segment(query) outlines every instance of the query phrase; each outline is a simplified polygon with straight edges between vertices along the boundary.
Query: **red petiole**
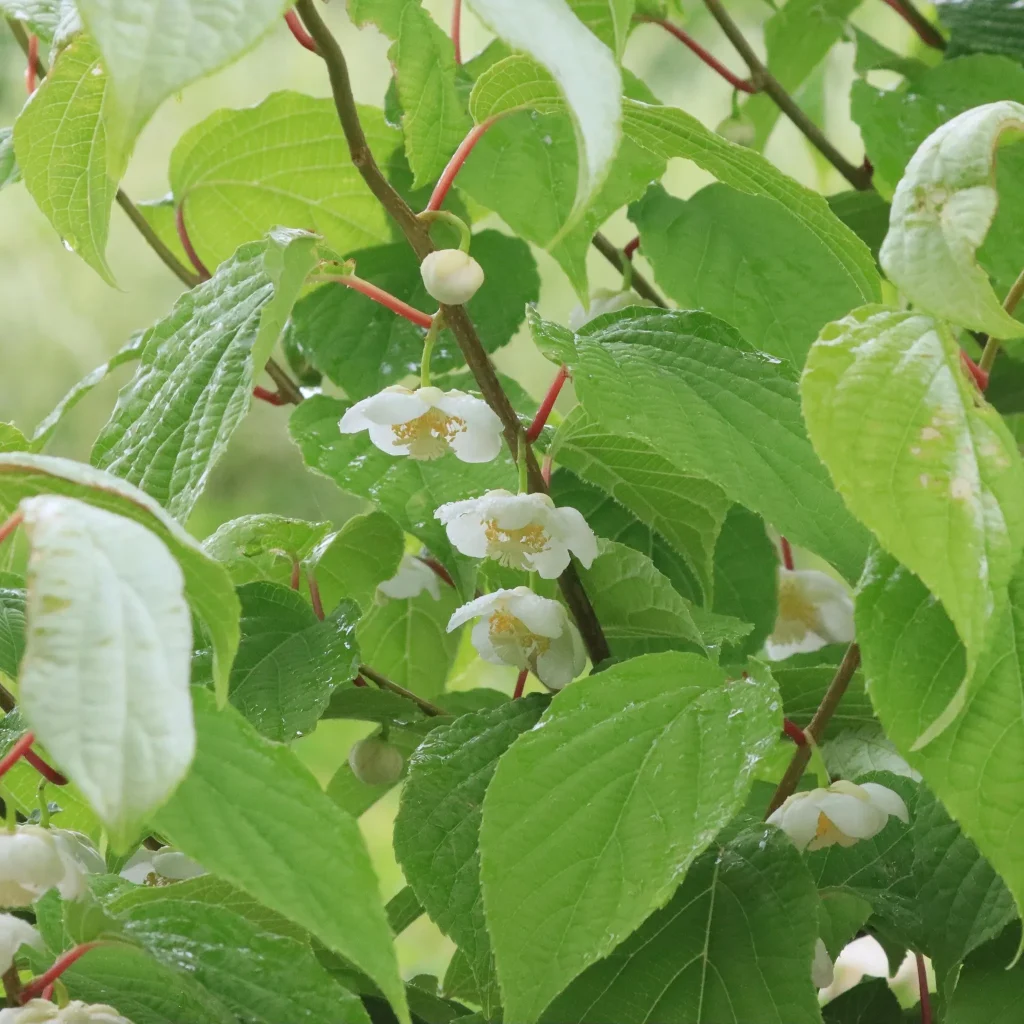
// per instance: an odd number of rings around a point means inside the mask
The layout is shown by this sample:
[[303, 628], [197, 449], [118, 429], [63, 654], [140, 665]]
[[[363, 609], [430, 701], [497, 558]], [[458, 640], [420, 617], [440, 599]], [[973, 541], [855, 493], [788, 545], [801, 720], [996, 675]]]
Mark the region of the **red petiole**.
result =
[[183, 200], [176, 209], [176, 229], [182, 246], [201, 280], [209, 280], [211, 275], [197, 253], [193, 246], [185, 224], [183, 210]]
[[567, 366], [562, 365], [551, 384], [531, 424], [526, 433], [526, 442], [533, 443], [539, 437], [559, 396], [561, 390], [570, 375]]
[[370, 298], [420, 327], [428, 330], [432, 323], [431, 315], [418, 310], [379, 287], [354, 275], [328, 276], [323, 279], [348, 287]]
[[284, 16], [287, 25], [293, 36], [299, 44], [308, 50], [316, 54], [320, 54], [315, 42], [311, 37], [302, 23], [297, 13], [294, 9], [290, 9]]
[[750, 94], [759, 91], [750, 81], [742, 79], [731, 71], [686, 32], [666, 19], [643, 15], [638, 15], [637, 20], [659, 25], [661, 27], [683, 43], [707, 65], [715, 71], [737, 90]]
[[102, 942], [87, 942], [79, 945], [61, 955], [45, 973], [34, 978], [27, 983], [22, 990], [19, 999], [22, 1004], [29, 1002], [32, 998], [37, 998], [80, 958], [86, 953], [97, 947], [106, 944]]
[[441, 208], [451, 186], [473, 148], [486, 131], [495, 123], [497, 117], [488, 119], [472, 128], [457, 148], [441, 175], [431, 195], [427, 205], [424, 211], [436, 211]]

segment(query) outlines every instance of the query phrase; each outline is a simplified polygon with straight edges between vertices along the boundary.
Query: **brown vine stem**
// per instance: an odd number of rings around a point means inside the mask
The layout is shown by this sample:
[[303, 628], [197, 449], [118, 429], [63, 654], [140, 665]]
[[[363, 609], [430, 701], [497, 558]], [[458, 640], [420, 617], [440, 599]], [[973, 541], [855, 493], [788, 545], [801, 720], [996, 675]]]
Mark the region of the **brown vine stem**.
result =
[[871, 175], [865, 167], [856, 166], [846, 159], [829, 141], [818, 127], [800, 108], [758, 57], [738, 26], [726, 11], [720, 0], [704, 0], [705, 5], [748, 66], [752, 82], [757, 90], [767, 93], [800, 131], [844, 177], [857, 190], [868, 190], [872, 188]]
[[[158, 236], [126, 193], [118, 187], [116, 201], [153, 251], [187, 288], [194, 288], [202, 279], [182, 264]], [[281, 366], [271, 357], [264, 368], [278, 386], [279, 392], [295, 405], [303, 399], [301, 393]], [[8, 28], [27, 57], [30, 50], [28, 35], [21, 24], [13, 19], [7, 19]], [[37, 76], [41, 79], [47, 74], [47, 66], [37, 57], [35, 64]]]
[[[848, 648], [821, 702], [805, 732], [817, 746], [821, 742], [827, 725], [837, 708], [861, 660], [859, 646], [853, 642]], [[765, 815], [770, 816], [795, 790], [811, 758], [813, 744], [805, 742], [797, 747], [789, 765], [773, 796]]]
[[[400, 227], [417, 256], [421, 259], [434, 249], [428, 228], [382, 174], [373, 156], [360, 123], [345, 58], [337, 41], [320, 15], [313, 0], [297, 0], [296, 9], [326, 64], [336, 108], [349, 147], [351, 159], [373, 194]], [[521, 427], [517, 414], [499, 381], [495, 370], [464, 307], [441, 305], [441, 311], [484, 398], [501, 420], [507, 445], [516, 458], [525, 458], [530, 490], [543, 492], [547, 489], [539, 466], [531, 448], [520, 451], [519, 439]], [[571, 564], [559, 578], [561, 590], [579, 628], [592, 662], [596, 665], [611, 656], [606, 639], [575, 568]]]
[[946, 49], [947, 42], [938, 31], [915, 6], [911, 0], [882, 0], [890, 7], [912, 27], [920, 39], [927, 45], [940, 50]]
[[[592, 240], [593, 246], [621, 273], [625, 272], [627, 260], [623, 255], [623, 251], [619, 249], [601, 232], [596, 232]], [[631, 269], [631, 285], [634, 291], [661, 308], [667, 308], [667, 303], [646, 279], [636, 269]]]
[[359, 673], [372, 681], [380, 688], [394, 693], [414, 702], [426, 714], [431, 717], [445, 716], [449, 714], [441, 708], [424, 699], [365, 665], [359, 665]]
[[[989, 337], [986, 341], [980, 358], [977, 367], [980, 372], [986, 375], [990, 373], [1000, 348], [1000, 343], [998, 339]], [[1003, 307], [1008, 315], [1012, 315], [1018, 304], [1024, 296], [1024, 268], [1010, 289], [1003, 303]]]

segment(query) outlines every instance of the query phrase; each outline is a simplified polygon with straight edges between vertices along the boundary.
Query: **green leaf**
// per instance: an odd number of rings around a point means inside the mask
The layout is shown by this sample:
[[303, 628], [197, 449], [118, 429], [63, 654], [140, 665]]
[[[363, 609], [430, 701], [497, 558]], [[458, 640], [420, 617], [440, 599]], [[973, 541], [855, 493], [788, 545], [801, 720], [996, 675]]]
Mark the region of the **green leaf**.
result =
[[726, 682], [725, 673], [698, 655], [671, 653], [638, 657], [558, 692], [539, 726], [521, 736], [503, 756], [485, 798], [480, 847], [486, 914], [508, 1019], [530, 1024], [573, 977], [616, 947], [670, 896], [693, 860], [743, 803], [757, 759], [773, 744], [778, 734], [777, 692], [769, 679]]
[[111, 165], [120, 171], [125, 165], [136, 137], [160, 104], [188, 84], [222, 67], [256, 44], [283, 13], [285, 5], [279, 0], [248, 0], [225, 3], [220, 0], [77, 0], [76, 6], [102, 54], [111, 85], [111, 109], [108, 115]]
[[16, 160], [13, 139], [13, 128], [0, 129], [0, 189], [20, 181], [22, 177], [21, 172]]
[[357, 637], [364, 661], [391, 680], [412, 690], [421, 696], [430, 697], [442, 691], [458, 652], [462, 631], [446, 632], [448, 621], [461, 602], [457, 592], [443, 584], [439, 601], [426, 591], [413, 598], [405, 599], [383, 598], [382, 603], [371, 606], [357, 627]]
[[255, 514], [241, 517], [223, 524], [212, 534], [203, 541], [203, 549], [211, 557], [224, 564], [237, 585], [263, 579], [282, 583], [290, 580], [294, 565], [307, 558], [327, 536], [331, 528], [330, 522], [310, 522], [269, 514]]
[[464, 99], [456, 83], [456, 64], [452, 40], [437, 25], [418, 0], [353, 0], [349, 6], [349, 14], [355, 24], [360, 26], [373, 21], [394, 43], [387, 55], [394, 69], [399, 102], [403, 110], [402, 121], [406, 154], [414, 174], [414, 187], [429, 183], [438, 176], [471, 126]]
[[875, 190], [867, 191], [849, 190], [829, 196], [828, 201], [830, 207], [839, 219], [849, 227], [870, 249], [876, 259], [888, 229], [890, 209], [889, 204]]
[[685, 473], [641, 440], [610, 434], [579, 406], [570, 414], [557, 431], [549, 452], [558, 465], [566, 467], [581, 479], [599, 487], [627, 509], [640, 521], [664, 537], [685, 560], [707, 595], [712, 592], [712, 563], [715, 544], [730, 503], [721, 488], [707, 480]]
[[[118, 944], [97, 947], [74, 963], [60, 978], [71, 997], [90, 1003], [112, 1003], [121, 1014], [129, 1015], [133, 1024], [237, 1024], [237, 1018], [225, 1004], [193, 979], [158, 962], [140, 949]], [[49, 963], [43, 960], [39, 970], [45, 970]]]
[[765, 640], [773, 630], [777, 615], [777, 553], [765, 530], [764, 522], [760, 517], [739, 505], [734, 505], [725, 519], [714, 553], [714, 594], [713, 611], [722, 615], [731, 616], [753, 627], [735, 650], [736, 655], [753, 655], [761, 650]]
[[735, 331], [720, 320], [702, 312], [658, 310], [639, 313], [635, 310], [598, 317], [579, 332], [573, 380], [582, 405], [610, 432], [640, 437], [682, 470], [718, 483], [730, 498], [762, 515], [784, 535], [826, 558], [849, 579], [855, 579], [863, 563], [867, 537], [843, 505], [806, 437], [793, 370], [778, 360], [750, 349]]
[[869, 772], [886, 771], [917, 779], [921, 778], [910, 767], [878, 725], [874, 724], [843, 730], [821, 747], [821, 752], [830, 777], [850, 779]]
[[[353, 402], [419, 372], [425, 331], [365, 296], [339, 284], [329, 284], [313, 290], [296, 304], [288, 330], [289, 336], [312, 365], [340, 386]], [[484, 284], [466, 306], [487, 351], [492, 352], [509, 342], [523, 322], [525, 307], [539, 298], [539, 276], [527, 243], [489, 229], [473, 236], [472, 253], [487, 274]], [[418, 309], [429, 310], [437, 307], [423, 285], [417, 257], [405, 242], [351, 253], [358, 274]], [[432, 352], [431, 369], [437, 373], [464, 366], [464, 359], [452, 334], [446, 331], [439, 337]]]
[[[1018, 853], [1024, 837], [1024, 797], [1014, 781], [1024, 769], [1024, 715], [1022, 711], [1024, 635], [1024, 585], [1018, 575], [998, 603], [992, 641], [976, 668], [976, 683], [958, 720], [931, 744], [919, 752], [912, 750], [915, 739], [957, 692], [966, 667], [966, 652], [947, 614], [918, 578], [881, 552], [870, 561], [857, 601], [857, 626], [872, 703], [889, 737], [1004, 881], [1019, 906], [1024, 900], [1024, 873]], [[970, 872], [963, 881], [940, 877], [935, 869], [935, 883], [954, 907], [961, 884], [971, 893]], [[949, 939], [966, 933], [969, 947], [974, 930], [971, 905], [965, 900], [964, 918], [948, 928]], [[979, 870], [978, 889], [972, 898], [983, 907], [1000, 902], [987, 895], [994, 875]], [[950, 839], [940, 842], [941, 824], [928, 841], [937, 859]], [[951, 869], [964, 860], [963, 852], [950, 856]], [[945, 903], [939, 901], [935, 921], [941, 921]], [[982, 934], [990, 927], [978, 911]]]
[[709, 652], [726, 643], [737, 644], [750, 630], [750, 625], [734, 618], [709, 612], [680, 596], [665, 576], [657, 570], [648, 557], [626, 545], [602, 540], [599, 544], [599, 554], [589, 569], [579, 572], [615, 658], [625, 659], [669, 649], [690, 649], [695, 643]]
[[[277, 92], [255, 106], [239, 110], [221, 109], [183, 135], [172, 153], [169, 174], [176, 205], [181, 203], [190, 240], [201, 258], [211, 269], [229, 257], [241, 243], [258, 239], [279, 225], [300, 226], [321, 235], [328, 246], [341, 253], [391, 240], [388, 217], [352, 163], [333, 102], [293, 92]], [[359, 106], [360, 121], [376, 159], [385, 166], [401, 142], [401, 133], [386, 124], [381, 110]]]
[[626, 100], [623, 111], [623, 135], [643, 149], [664, 159], [679, 157], [690, 160], [725, 184], [740, 191], [777, 200], [814, 232], [848, 272], [866, 301], [877, 301], [880, 296], [880, 282], [873, 258], [865, 245], [831, 212], [825, 199], [786, 176], [753, 150], [730, 143], [705, 127], [690, 115], [679, 109]]
[[836, 889], [820, 892], [819, 925], [820, 937], [830, 957], [834, 960], [848, 943], [853, 940], [872, 914], [871, 904], [856, 894]]
[[996, 151], [1004, 134], [1010, 142], [1024, 133], [1024, 105], [1005, 100], [962, 113], [932, 133], [916, 152], [894, 194], [889, 231], [878, 258], [888, 277], [922, 310], [997, 338], [1015, 338], [1024, 335], [1024, 325], [1004, 311], [985, 270], [975, 258], [994, 219], [999, 202], [995, 169]]
[[267, 360], [314, 259], [315, 238], [303, 232], [279, 230], [264, 241], [246, 244], [208, 280], [180, 297], [169, 315], [142, 335], [140, 367], [132, 381], [121, 390], [116, 407], [95, 442], [92, 462], [145, 489], [181, 521], [188, 518], [214, 467], [250, 406], [254, 376]]
[[25, 644], [25, 609], [26, 597], [24, 589], [12, 587], [5, 585], [11, 580], [5, 579], [0, 590], [0, 672], [12, 679], [16, 679]]
[[419, 538], [450, 571], [466, 597], [471, 595], [475, 564], [455, 552], [449, 543], [444, 527], [434, 518], [434, 511], [444, 502], [474, 497], [496, 488], [516, 489], [517, 473], [509, 455], [505, 452], [492, 462], [484, 464], [465, 464], [453, 458], [427, 462], [391, 456], [374, 448], [365, 435], [341, 435], [337, 425], [348, 404], [326, 396], [316, 396], [305, 401], [292, 414], [289, 425], [292, 438], [299, 446], [307, 465], [331, 479], [343, 490], [372, 500], [405, 531]]
[[[867, 305], [825, 328], [811, 351], [802, 384], [807, 429], [851, 510], [876, 533], [879, 543], [916, 573], [945, 605], [968, 649], [968, 676], [988, 637], [997, 597], [1009, 580], [1024, 543], [1024, 469], [1014, 440], [997, 413], [986, 405], [960, 365], [960, 349], [949, 327], [923, 315]], [[964, 687], [918, 741], [922, 745], [944, 729], [963, 706]]]
[[0, 454], [11, 452], [27, 452], [31, 447], [31, 443], [19, 429], [12, 423], [0, 423]]
[[817, 930], [817, 892], [799, 854], [779, 832], [759, 826], [746, 829], [722, 847], [717, 845], [694, 861], [673, 900], [655, 913], [614, 953], [585, 972], [550, 1008], [541, 1020], [556, 1024], [718, 1024], [819, 1024], [821, 1019], [810, 971]]
[[[640, 197], [650, 181], [663, 176], [666, 158], [648, 152], [629, 139], [623, 138], [603, 185], [583, 209], [574, 207], [578, 167], [574, 129], [553, 81], [541, 67], [521, 54], [500, 61], [481, 74], [470, 98], [471, 109], [478, 120], [498, 117], [477, 144], [458, 177], [459, 187], [478, 202], [498, 213], [518, 236], [552, 252], [582, 298], [588, 295], [586, 257], [594, 232], [625, 203]], [[626, 93], [654, 101], [645, 85], [627, 75]]]
[[62, 50], [30, 102], [24, 108], [14, 124], [14, 148], [27, 190], [64, 242], [111, 285], [115, 282], [105, 256], [111, 208], [117, 191], [117, 181], [111, 176], [107, 147], [107, 89], [109, 75], [91, 38], [80, 36]]
[[1013, 0], [937, 0], [936, 8], [943, 25], [949, 29], [951, 34], [949, 49], [951, 55], [972, 52], [1003, 54], [1018, 61], [1024, 61], [1024, 30]]
[[996, 941], [991, 942], [967, 959], [960, 972], [944, 1019], [950, 1024], [1012, 1024], [1019, 1011], [1024, 970], [1019, 963], [1020, 928], [1015, 926], [1007, 929]]
[[[772, 672], [782, 695], [785, 716], [804, 727], [810, 722], [838, 669], [845, 652], [845, 646], [833, 645], [808, 654], [798, 654], [772, 665]], [[875, 725], [876, 721], [870, 701], [865, 690], [863, 674], [859, 669], [854, 674], [840, 703], [829, 722], [825, 737], [833, 737], [841, 730]]]
[[151, 812], [165, 802], [189, 768], [196, 744], [188, 689], [192, 634], [181, 569], [162, 540], [138, 523], [67, 497], [43, 496], [26, 499], [19, 505], [31, 551], [25, 613], [27, 625], [24, 655], [19, 675], [19, 703], [28, 726], [83, 793], [106, 827], [115, 850], [124, 853]]
[[635, 0], [567, 0], [577, 17], [607, 46], [621, 59], [631, 27], [631, 23], [635, 7]]
[[[857, 27], [852, 26], [856, 47], [854, 70], [863, 77], [867, 72], [875, 70], [890, 70], [909, 78], [913, 78], [927, 71], [929, 65], [916, 57], [907, 57], [895, 52]], [[859, 194], [868, 195], [872, 193], [865, 192]]]
[[42, 42], [47, 43], [51, 40], [59, 19], [61, 0], [0, 0], [0, 12], [6, 18], [22, 23], [26, 32], [39, 36]]
[[370, 686], [341, 685], [333, 693], [327, 708], [322, 717], [326, 719], [348, 719], [386, 724], [393, 723], [410, 724], [422, 721], [424, 714], [414, 702], [397, 694]]
[[371, 610], [378, 584], [394, 577], [398, 570], [404, 550], [404, 539], [401, 530], [391, 518], [377, 510], [350, 518], [339, 531], [328, 538], [309, 558], [309, 569], [315, 574], [324, 608], [330, 611], [344, 598], [350, 598], [366, 611]]
[[[789, 94], [794, 94], [842, 37], [848, 18], [860, 4], [860, 0], [788, 0], [765, 23], [764, 30], [767, 68]], [[764, 93], [750, 96], [741, 108], [745, 116], [753, 121], [756, 131], [754, 148], [762, 151], [780, 114], [778, 106]]]
[[513, 6], [499, 0], [468, 0], [470, 8], [500, 39], [514, 49], [524, 52], [548, 70], [557, 82], [571, 114], [578, 134], [579, 182], [575, 192], [575, 207], [578, 212], [598, 189], [606, 175], [617, 150], [620, 134], [622, 79], [613, 53], [593, 35], [562, 0], [521, 0]]
[[71, 388], [48, 415], [40, 422], [33, 433], [31, 441], [31, 449], [36, 452], [46, 446], [66, 414], [114, 370], [121, 366], [139, 359], [141, 354], [141, 343], [143, 335], [138, 333], [105, 363], [95, 368]]
[[140, 944], [160, 962], [196, 980], [225, 1003], [243, 1020], [271, 1024], [308, 1021], [312, 1024], [369, 1024], [369, 1019], [359, 999], [338, 984], [317, 961], [306, 942], [261, 931], [239, 914], [204, 902], [195, 902], [174, 898], [173, 886], [164, 898], [135, 905], [122, 915], [126, 937]]
[[354, 678], [360, 658], [354, 635], [358, 613], [350, 602], [336, 609], [323, 622], [317, 619], [305, 598], [289, 588], [269, 582], [255, 582], [240, 587], [242, 640], [231, 672], [231, 702], [265, 737], [285, 743], [312, 731], [328, 704], [332, 690]]
[[356, 822], [322, 791], [314, 778], [287, 748], [266, 741], [232, 708], [217, 712], [208, 691], [194, 687], [198, 744], [194, 766], [171, 801], [157, 814], [153, 824], [169, 840], [214, 873], [309, 931], [329, 949], [347, 958], [373, 980], [387, 996], [401, 1022], [408, 1024], [405, 996], [375, 876]]
[[862, 981], [827, 1004], [822, 1011], [825, 1024], [903, 1024], [904, 1018], [900, 1004], [889, 988], [886, 979], [875, 979]]
[[500, 758], [516, 738], [534, 727], [547, 704], [546, 698], [536, 695], [463, 717], [451, 724], [431, 731], [412, 759], [394, 832], [394, 849], [405, 875], [432, 920], [459, 945], [486, 1016], [492, 1016], [501, 1006], [487, 929], [480, 880], [479, 839], [484, 798]]
[[813, 231], [779, 202], [764, 196], [747, 194], [723, 184], [712, 184], [686, 201], [669, 196], [660, 186], [653, 186], [641, 201], [630, 208], [630, 216], [639, 229], [643, 254], [652, 264], [659, 287], [683, 308], [705, 310], [731, 323], [750, 344], [800, 367], [821, 326], [859, 304], [860, 291], [850, 274]]

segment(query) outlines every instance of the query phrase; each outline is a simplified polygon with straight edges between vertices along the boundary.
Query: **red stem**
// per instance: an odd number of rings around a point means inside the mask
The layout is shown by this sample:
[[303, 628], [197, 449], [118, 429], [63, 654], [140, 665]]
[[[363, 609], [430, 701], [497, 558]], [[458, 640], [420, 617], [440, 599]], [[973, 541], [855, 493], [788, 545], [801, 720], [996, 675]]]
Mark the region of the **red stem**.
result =
[[252, 393], [254, 397], [274, 406], [281, 406], [288, 404], [288, 400], [277, 392], [273, 392], [261, 386], [255, 386]]
[[451, 37], [453, 42], [455, 63], [460, 66], [462, 62], [461, 55], [461, 0], [454, 0], [451, 21]]
[[312, 607], [317, 618], [323, 622], [325, 615], [319, 590], [318, 583], [312, 570], [307, 572], [307, 582], [309, 590]]
[[784, 568], [790, 571], [794, 571], [794, 563], [792, 549], [790, 543], [786, 537], [780, 535], [780, 542], [782, 557]]
[[51, 1001], [54, 989], [54, 985], [55, 984], [51, 983], [44, 988], [41, 995], [41, 998], [47, 1001]]
[[37, 87], [38, 43], [38, 37], [31, 33], [28, 38], [27, 65], [25, 75], [25, 82], [27, 91], [30, 96], [34, 93]]
[[640, 236], [636, 236], [628, 242], [627, 242], [623, 249], [623, 254], [626, 258], [631, 260], [635, 251], [639, 248], [640, 242]]
[[520, 672], [516, 682], [512, 700], [520, 699], [523, 695], [525, 684], [529, 674], [529, 670], [525, 669]]
[[915, 953], [920, 996], [921, 1018], [921, 1024], [932, 1024], [932, 1014], [926, 967], [924, 957], [919, 953]]
[[752, 83], [737, 76], [682, 29], [667, 20], [649, 16], [639, 15], [636, 20], [657, 24], [682, 42], [706, 64], [719, 74], [736, 89], [748, 93], [754, 93], [758, 91]]
[[788, 718], [784, 718], [783, 723], [783, 730], [787, 736], [793, 740], [799, 746], [806, 745], [807, 741], [804, 730], [803, 730]]
[[69, 780], [40, 757], [29, 749], [24, 755], [24, 759], [28, 763], [44, 778], [49, 782], [58, 786], [64, 786], [68, 784]]
[[181, 244], [197, 273], [203, 281], [209, 280], [211, 276], [208, 270], [199, 257], [191, 242], [184, 220], [183, 201], [178, 206], [176, 212], [176, 227]]
[[965, 351], [961, 350], [960, 355], [962, 363], [973, 379], [980, 391], [984, 392], [988, 387], [990, 376], [988, 372], [981, 369]]
[[560, 368], [548, 390], [526, 434], [526, 442], [533, 443], [539, 437], [559, 396], [561, 390], [569, 376], [569, 371], [567, 366], [563, 364]]
[[0, 524], [0, 544], [22, 523], [24, 517], [20, 509], [10, 516], [4, 523]]
[[354, 275], [343, 275], [326, 278], [331, 281], [353, 289], [370, 298], [417, 325], [428, 330], [432, 323], [432, 316], [418, 310], [379, 287]]
[[298, 591], [300, 584], [300, 564], [297, 559], [293, 559], [290, 582], [290, 586], [293, 591]]
[[291, 9], [285, 14], [284, 18], [292, 34], [298, 43], [308, 50], [316, 54], [320, 54], [315, 42], [311, 37], [302, 23], [295, 9]]
[[497, 116], [486, 120], [472, 128], [460, 144], [442, 173], [431, 195], [427, 205], [424, 211], [436, 211], [440, 209], [455, 178], [478, 141], [483, 135], [496, 121]]
[[455, 588], [454, 580], [446, 568], [438, 560], [428, 557], [421, 557], [419, 560], [429, 567], [439, 578], [449, 586]]
[[541, 474], [546, 487], [550, 486], [553, 461], [551, 454], [546, 454], [543, 460], [541, 468]]
[[919, 15], [916, 17], [907, 10], [899, 0], [882, 0], [908, 24], [926, 45], [940, 50], [946, 48], [946, 43], [941, 34]]
[[353, 681], [354, 685], [358, 687], [366, 687], [368, 686], [367, 682], [363, 679], [361, 675], [357, 675]]
[[60, 956], [47, 972], [30, 980], [23, 988], [19, 998], [23, 1005], [38, 996], [80, 958], [86, 953], [104, 943], [96, 941], [81, 944]]
[[0, 777], [3, 777], [30, 749], [35, 739], [34, 735], [30, 730], [21, 736], [14, 744], [9, 751], [0, 761]]

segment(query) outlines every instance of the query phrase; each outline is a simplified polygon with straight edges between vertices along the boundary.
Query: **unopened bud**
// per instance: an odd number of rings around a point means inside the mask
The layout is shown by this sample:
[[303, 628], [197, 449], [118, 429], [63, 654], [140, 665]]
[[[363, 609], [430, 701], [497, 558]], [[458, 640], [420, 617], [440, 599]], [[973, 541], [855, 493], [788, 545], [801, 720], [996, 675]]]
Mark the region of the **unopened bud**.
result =
[[367, 785], [383, 785], [395, 783], [400, 779], [404, 765], [404, 760], [400, 751], [386, 740], [376, 735], [361, 740], [354, 744], [350, 751], [348, 760], [355, 777]]
[[741, 146], [750, 147], [755, 144], [757, 136], [756, 128], [752, 120], [744, 114], [737, 114], [727, 118], [720, 123], [716, 132], [728, 141]]
[[420, 266], [422, 279], [428, 293], [439, 303], [449, 305], [459, 305], [469, 301], [484, 282], [484, 271], [469, 254], [457, 249], [444, 249], [427, 254]]

